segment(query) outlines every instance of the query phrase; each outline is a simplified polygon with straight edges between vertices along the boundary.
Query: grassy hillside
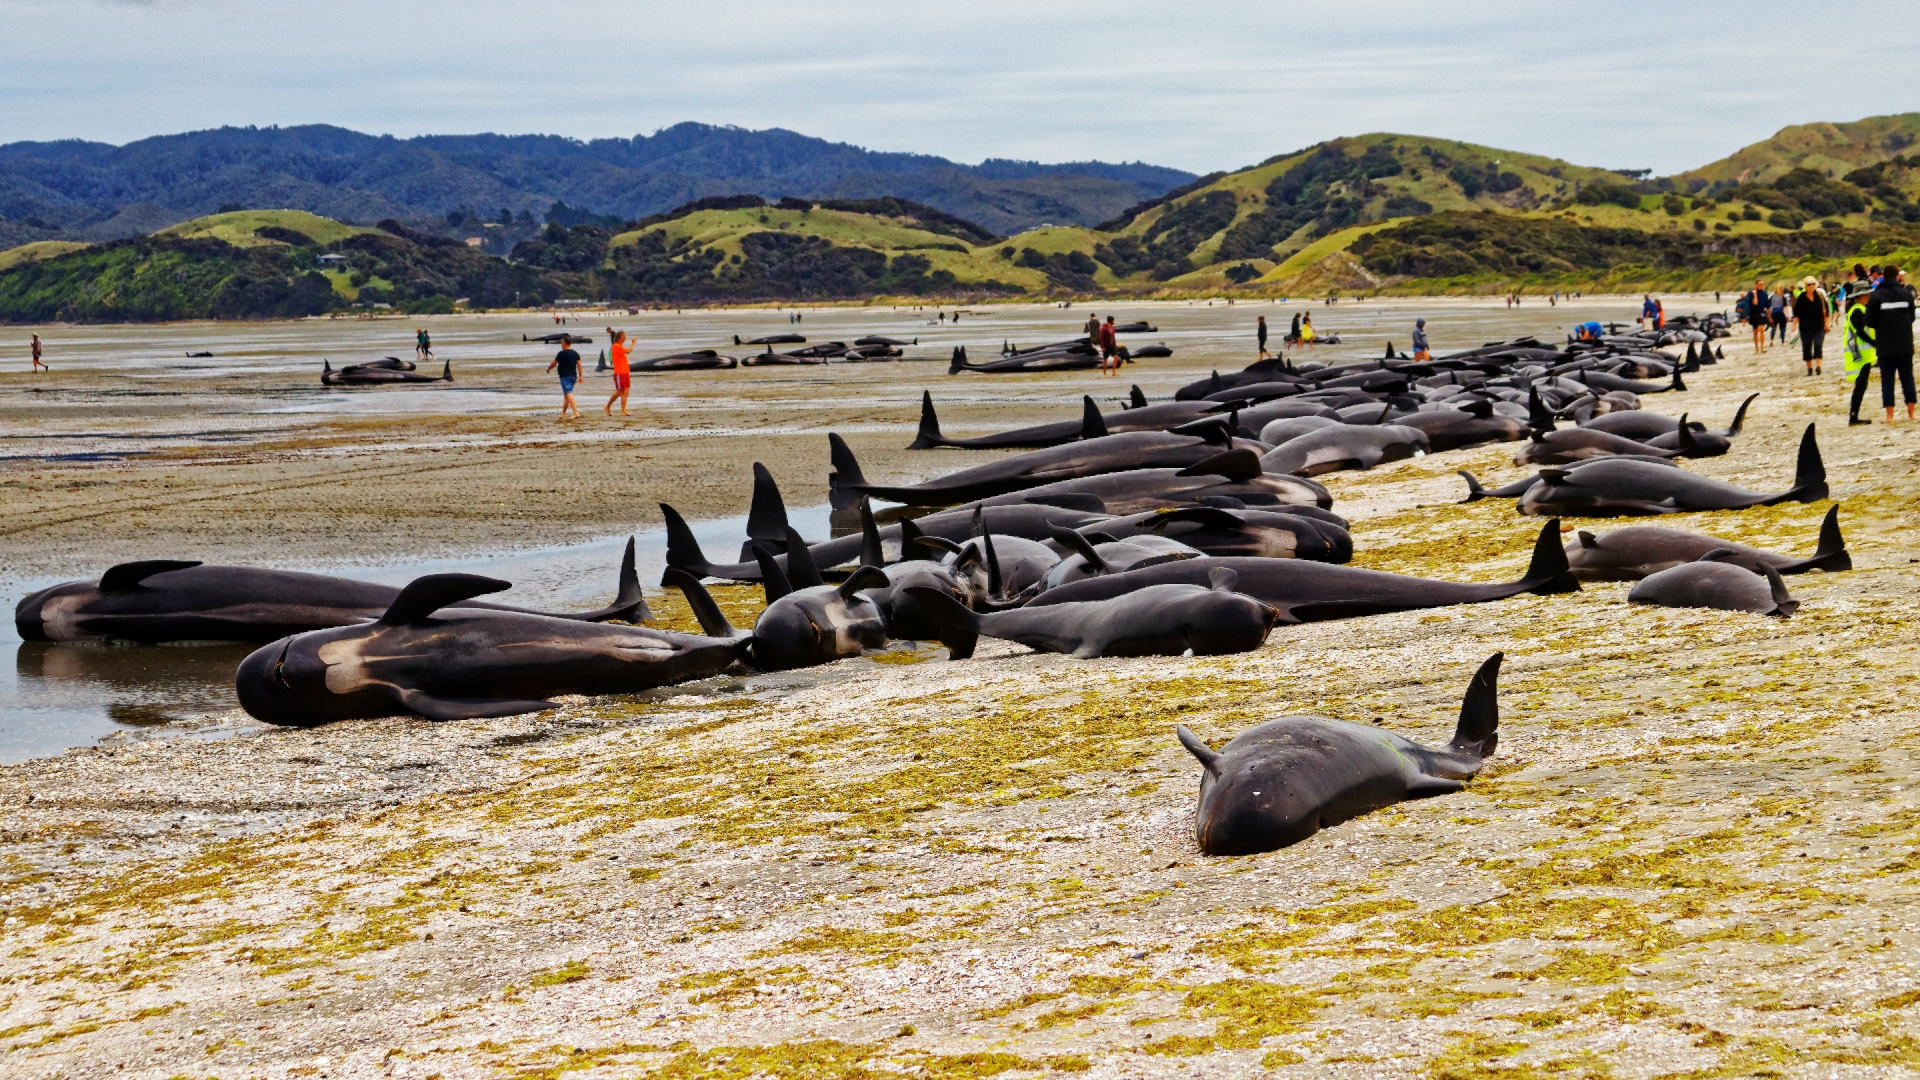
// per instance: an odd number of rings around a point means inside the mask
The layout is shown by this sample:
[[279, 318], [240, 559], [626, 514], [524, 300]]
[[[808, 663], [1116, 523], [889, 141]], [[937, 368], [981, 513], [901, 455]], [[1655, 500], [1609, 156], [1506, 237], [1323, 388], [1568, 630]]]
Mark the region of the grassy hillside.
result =
[[1728, 157], [1673, 177], [1683, 188], [1698, 180], [1701, 186], [1772, 181], [1796, 168], [1808, 168], [1833, 177], [1907, 153], [1920, 139], [1920, 112], [1864, 118], [1853, 122], [1804, 124], [1786, 127], [1767, 140], [1744, 147]]
[[[322, 246], [338, 242], [350, 236], [375, 232], [372, 228], [350, 225], [301, 210], [247, 210], [217, 214], [185, 221], [152, 234], [157, 239], [215, 238], [238, 247], [253, 247], [274, 244], [287, 244], [301, 246]], [[298, 237], [305, 237], [310, 242], [302, 244]]]
[[89, 246], [81, 242], [51, 240], [26, 243], [0, 252], [0, 272], [24, 263], [42, 261], [82, 249]]

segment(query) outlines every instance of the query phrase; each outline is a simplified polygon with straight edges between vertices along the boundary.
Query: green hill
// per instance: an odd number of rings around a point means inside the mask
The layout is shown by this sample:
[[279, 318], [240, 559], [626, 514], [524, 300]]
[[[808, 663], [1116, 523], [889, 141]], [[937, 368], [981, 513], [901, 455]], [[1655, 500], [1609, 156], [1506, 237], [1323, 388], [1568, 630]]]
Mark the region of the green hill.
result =
[[72, 241], [49, 240], [31, 242], [0, 251], [0, 272], [24, 263], [42, 261], [85, 248], [88, 244]]
[[1920, 112], [1863, 118], [1853, 122], [1804, 124], [1786, 127], [1768, 139], [1743, 148], [1719, 161], [1676, 175], [1673, 179], [1684, 187], [1772, 182], [1795, 168], [1808, 168], [1833, 178], [1907, 153], [1920, 139]]
[[274, 244], [310, 247], [331, 244], [355, 235], [376, 232], [373, 228], [349, 225], [301, 210], [249, 210], [221, 213], [185, 221], [152, 234], [155, 239], [183, 239], [211, 237], [239, 247], [253, 247]]

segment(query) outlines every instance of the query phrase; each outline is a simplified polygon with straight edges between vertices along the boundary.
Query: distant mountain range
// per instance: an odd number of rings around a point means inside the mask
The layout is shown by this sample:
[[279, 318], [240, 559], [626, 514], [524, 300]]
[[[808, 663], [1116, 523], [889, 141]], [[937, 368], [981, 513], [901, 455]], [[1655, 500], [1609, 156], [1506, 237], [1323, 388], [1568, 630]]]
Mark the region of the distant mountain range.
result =
[[641, 218], [707, 196], [743, 194], [831, 199], [899, 198], [926, 204], [1007, 235], [1043, 223], [1092, 225], [1195, 178], [1189, 172], [1141, 163], [1086, 162], [1046, 164], [995, 159], [969, 166], [931, 155], [876, 152], [778, 129], [759, 131], [684, 122], [649, 136], [585, 141], [549, 135], [373, 136], [326, 125], [221, 129], [155, 137], [120, 146], [76, 140], [0, 145], [0, 247], [49, 239], [105, 240], [141, 235], [199, 216], [239, 208], [290, 208], [357, 223], [394, 218], [418, 225], [456, 213], [495, 222], [503, 210], [542, 222], [554, 202], [618, 220]]

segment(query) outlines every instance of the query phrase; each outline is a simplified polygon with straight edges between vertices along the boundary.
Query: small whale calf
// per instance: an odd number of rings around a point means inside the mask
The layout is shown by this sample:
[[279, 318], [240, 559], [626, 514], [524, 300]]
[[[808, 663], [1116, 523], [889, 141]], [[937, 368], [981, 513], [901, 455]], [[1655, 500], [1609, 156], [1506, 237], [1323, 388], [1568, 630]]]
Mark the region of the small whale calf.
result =
[[1573, 575], [1584, 581], [1637, 581], [1671, 568], [1696, 561], [1714, 550], [1727, 552], [1721, 559], [1759, 575], [1766, 566], [1783, 575], [1815, 571], [1838, 572], [1852, 570], [1852, 561], [1840, 528], [1837, 505], [1830, 507], [1822, 523], [1814, 555], [1803, 558], [1766, 551], [1708, 535], [1653, 526], [1634, 526], [1599, 535], [1586, 530], [1576, 532], [1576, 541], [1565, 546]]
[[1466, 690], [1453, 740], [1441, 749], [1430, 748], [1378, 728], [1312, 715], [1293, 715], [1270, 720], [1239, 734], [1216, 752], [1184, 726], [1175, 728], [1179, 741], [1203, 766], [1195, 831], [1200, 848], [1207, 855], [1247, 855], [1284, 848], [1358, 816], [1402, 802], [1459, 792], [1495, 751], [1498, 738], [1497, 676], [1504, 654], [1496, 653], [1482, 664]]
[[1678, 608], [1704, 608], [1751, 613], [1785, 618], [1798, 610], [1799, 602], [1791, 597], [1778, 571], [1762, 563], [1759, 574], [1733, 562], [1734, 552], [1719, 547], [1702, 555], [1700, 559], [1657, 572], [1638, 582], [1628, 595], [1628, 602]]

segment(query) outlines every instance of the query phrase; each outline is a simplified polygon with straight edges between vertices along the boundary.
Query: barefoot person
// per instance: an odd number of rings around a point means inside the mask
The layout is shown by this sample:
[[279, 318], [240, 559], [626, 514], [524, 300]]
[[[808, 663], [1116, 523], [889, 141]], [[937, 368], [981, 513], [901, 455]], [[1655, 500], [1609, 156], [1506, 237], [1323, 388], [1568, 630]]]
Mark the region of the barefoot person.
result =
[[563, 394], [563, 404], [560, 416], [561, 421], [568, 419], [570, 411], [573, 418], [580, 418], [580, 412], [573, 394], [579, 377], [581, 361], [579, 354], [572, 348], [571, 335], [563, 335], [561, 341], [562, 347], [546, 370], [550, 373], [557, 369], [559, 381]]
[[36, 332], [32, 337], [31, 345], [32, 371], [46, 370], [50, 371], [50, 365], [45, 364], [42, 358], [43, 352], [41, 340]]
[[1120, 373], [1120, 361], [1114, 317], [1110, 315], [1098, 329], [1098, 342], [1102, 360], [1101, 372], [1103, 377], [1108, 376], [1108, 365], [1111, 364], [1113, 377], [1118, 377]]
[[631, 348], [624, 331], [616, 331], [609, 327], [609, 353], [611, 360], [614, 390], [605, 407], [606, 413], [611, 416], [612, 405], [617, 401], [621, 404], [621, 416], [630, 416], [628, 409], [628, 398], [631, 386], [630, 363], [629, 359]]
[[1264, 316], [1258, 316], [1257, 321], [1257, 328], [1256, 332], [1258, 349], [1257, 359], [1262, 360], [1270, 359], [1271, 355], [1268, 348], [1268, 341], [1269, 333], [1266, 321]]

